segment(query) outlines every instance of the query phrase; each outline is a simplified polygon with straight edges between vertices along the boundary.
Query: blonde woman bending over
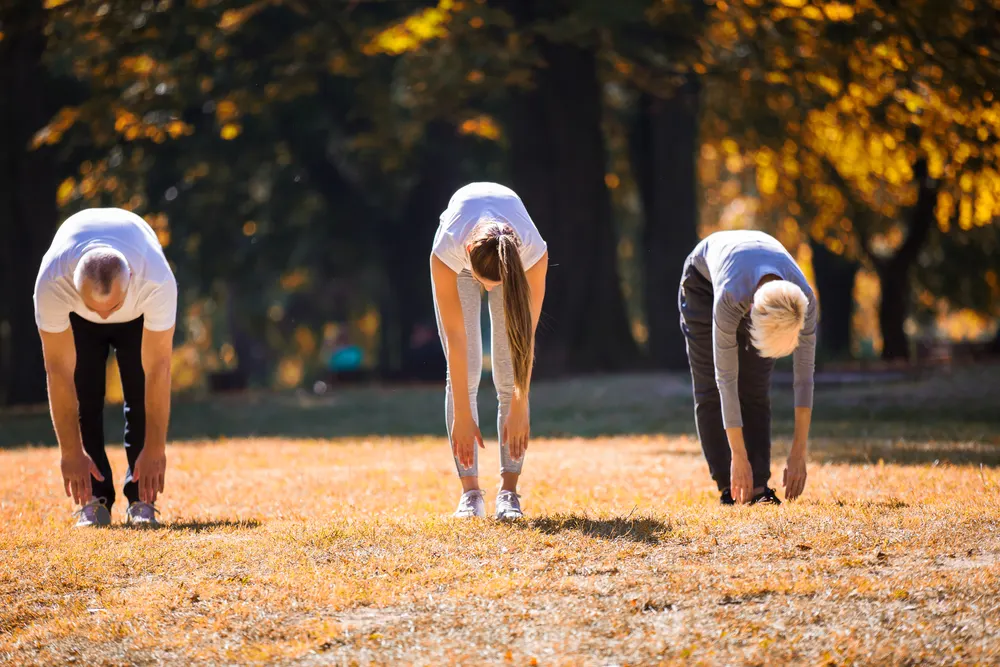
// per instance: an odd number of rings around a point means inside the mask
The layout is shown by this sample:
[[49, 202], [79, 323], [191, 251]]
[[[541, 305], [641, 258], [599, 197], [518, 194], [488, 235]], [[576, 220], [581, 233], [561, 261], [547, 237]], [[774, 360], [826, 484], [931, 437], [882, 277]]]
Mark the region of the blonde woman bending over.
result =
[[773, 490], [767, 486], [770, 477], [771, 421], [769, 392], [774, 359], [793, 354], [795, 421], [793, 443], [782, 479], [787, 500], [802, 495], [806, 479], [806, 454], [812, 407], [818, 310], [814, 295], [795, 260], [776, 239], [760, 231], [715, 232], [700, 242], [685, 262], [679, 293], [679, 308], [692, 376], [698, 436], [713, 479], [721, 493], [721, 504], [748, 503], [781, 504]]
[[543, 303], [548, 260], [547, 248], [518, 195], [506, 187], [493, 183], [472, 183], [456, 191], [441, 217], [430, 260], [437, 323], [447, 361], [446, 424], [463, 492], [455, 517], [485, 517], [485, 507], [478, 475], [478, 448], [485, 448], [478, 423], [477, 397], [483, 362], [481, 319], [482, 288], [488, 293], [492, 338], [491, 345], [492, 376], [499, 400], [500, 472], [503, 484], [496, 498], [495, 517], [504, 521], [522, 517], [517, 486], [530, 436], [529, 413], [529, 388], [534, 355], [534, 336]]

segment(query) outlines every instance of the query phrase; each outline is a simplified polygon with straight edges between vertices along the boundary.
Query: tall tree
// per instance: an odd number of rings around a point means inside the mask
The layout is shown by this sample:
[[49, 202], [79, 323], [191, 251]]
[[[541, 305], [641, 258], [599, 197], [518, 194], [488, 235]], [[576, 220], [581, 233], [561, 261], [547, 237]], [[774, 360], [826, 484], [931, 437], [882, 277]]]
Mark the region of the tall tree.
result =
[[[500, 131], [493, 135], [508, 144], [510, 181], [520, 194], [550, 246], [551, 264], [545, 311], [539, 333], [539, 370], [543, 372], [587, 372], [635, 366], [639, 355], [627, 317], [617, 262], [618, 241], [606, 183], [607, 153], [602, 132], [603, 92], [599, 69], [601, 19], [622, 10], [622, 3], [613, 8], [597, 3], [534, 3], [511, 0], [491, 6], [440, 1], [435, 8], [418, 12], [386, 29], [373, 42], [373, 51], [396, 54], [410, 75], [410, 103], [432, 114], [463, 113], [452, 101], [463, 103], [466, 114], [499, 97]], [[627, 12], [635, 12], [635, 2], [625, 3]]]
[[[942, 230], [963, 233], [1000, 215], [1000, 178], [995, 150], [1000, 129], [996, 121], [1000, 109], [993, 92], [1000, 80], [1000, 54], [996, 37], [996, 7], [992, 3], [878, 2], [809, 3], [786, 0], [747, 5], [717, 5], [712, 47], [706, 59], [709, 73], [730, 81], [725, 87], [735, 113], [714, 125], [723, 136], [717, 158], [738, 172], [750, 163], [756, 175], [756, 192], [779, 232], [790, 237], [808, 235], [839, 253], [845, 252], [874, 268], [883, 280], [883, 357], [907, 357], [908, 346], [903, 326], [909, 314], [913, 266], [936, 223]], [[732, 149], [747, 146], [747, 160]]]
[[32, 148], [35, 134], [44, 128], [58, 108], [51, 79], [43, 62], [46, 44], [45, 31], [47, 16], [41, 0], [29, 0], [24, 2], [6, 3], [0, 9], [0, 97], [0, 183], [0, 235], [3, 239], [0, 264], [0, 399], [8, 405], [43, 402], [46, 396], [45, 376], [39, 339], [35, 325], [31, 295], [40, 263], [58, 223], [58, 212], [56, 207], [57, 173], [54, 151], [51, 147]]

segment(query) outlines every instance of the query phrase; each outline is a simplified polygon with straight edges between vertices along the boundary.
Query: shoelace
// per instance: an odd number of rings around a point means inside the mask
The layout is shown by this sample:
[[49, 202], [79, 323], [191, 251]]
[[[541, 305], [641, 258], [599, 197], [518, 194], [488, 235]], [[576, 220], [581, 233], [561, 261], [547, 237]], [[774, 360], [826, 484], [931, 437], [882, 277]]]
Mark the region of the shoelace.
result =
[[102, 498], [91, 498], [93, 499], [79, 509], [73, 512], [73, 517], [83, 517], [86, 513], [87, 518], [94, 518], [89, 514], [87, 514], [88, 509], [96, 511], [97, 508], [106, 505], [106, 500]]
[[470, 510], [474, 509], [474, 499], [478, 497], [481, 501], [483, 497], [481, 491], [477, 492], [469, 492], [463, 495], [461, 501], [461, 510]]
[[513, 505], [519, 505], [519, 502], [517, 502], [521, 496], [515, 492], [507, 491], [501, 491], [497, 497], [497, 501], [504, 501], [509, 502]]
[[[129, 505], [128, 511], [131, 516], [133, 513], [133, 507], [137, 510], [144, 510], [148, 509], [152, 510], [152, 517], [148, 518], [153, 518], [161, 512], [152, 504], [138, 501]], [[147, 518], [144, 513], [139, 515]]]

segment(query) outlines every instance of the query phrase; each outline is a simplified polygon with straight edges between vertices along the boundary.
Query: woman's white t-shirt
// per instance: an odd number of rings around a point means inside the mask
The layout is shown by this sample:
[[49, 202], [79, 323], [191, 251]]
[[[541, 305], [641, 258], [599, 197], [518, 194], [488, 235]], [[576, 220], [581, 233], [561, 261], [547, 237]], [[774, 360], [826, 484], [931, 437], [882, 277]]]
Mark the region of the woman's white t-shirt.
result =
[[[58, 229], [50, 248], [44, 256], [35, 285], [34, 298], [36, 324], [41, 331], [58, 333], [70, 328], [69, 313], [75, 313], [85, 320], [97, 323], [127, 323], [144, 316], [144, 328], [153, 331], [166, 331], [176, 324], [177, 288], [175, 279], [155, 232], [141, 217], [125, 210], [113, 208], [95, 208], [82, 211], [68, 218]], [[87, 308], [75, 287], [73, 277], [81, 257], [90, 250], [101, 247], [114, 249], [123, 254], [130, 268], [131, 276], [123, 305], [106, 319]]]
[[547, 246], [527, 212], [519, 196], [511, 189], [495, 183], [479, 182], [464, 186], [453, 195], [446, 210], [441, 214], [439, 227], [434, 239], [433, 254], [457, 273], [472, 269], [466, 248], [469, 235], [482, 219], [493, 219], [511, 226], [521, 241], [519, 254], [525, 270], [533, 266], [546, 252]]

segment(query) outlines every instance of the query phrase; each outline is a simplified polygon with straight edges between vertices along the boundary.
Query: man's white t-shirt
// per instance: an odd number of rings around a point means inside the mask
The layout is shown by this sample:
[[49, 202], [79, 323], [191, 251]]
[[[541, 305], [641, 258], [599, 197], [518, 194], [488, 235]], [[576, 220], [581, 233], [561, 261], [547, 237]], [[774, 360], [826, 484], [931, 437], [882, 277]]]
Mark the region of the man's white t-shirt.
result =
[[[34, 297], [36, 324], [43, 332], [58, 333], [70, 328], [70, 313], [75, 313], [85, 320], [97, 323], [120, 323], [133, 321], [144, 315], [144, 328], [153, 331], [166, 331], [176, 324], [177, 288], [175, 279], [155, 232], [141, 217], [125, 210], [113, 208], [95, 208], [82, 211], [68, 218], [59, 228], [49, 249], [43, 259], [35, 286]], [[123, 305], [106, 319], [87, 308], [74, 285], [74, 272], [82, 256], [94, 248], [111, 248], [123, 254], [131, 270], [131, 276]]]
[[531, 268], [546, 252], [547, 246], [527, 212], [519, 196], [511, 189], [495, 183], [479, 182], [464, 186], [453, 195], [446, 210], [441, 214], [439, 227], [434, 239], [433, 253], [450, 268], [457, 273], [471, 269], [470, 260], [466, 249], [468, 236], [482, 219], [495, 219], [511, 226], [521, 241], [519, 254], [525, 270]]

